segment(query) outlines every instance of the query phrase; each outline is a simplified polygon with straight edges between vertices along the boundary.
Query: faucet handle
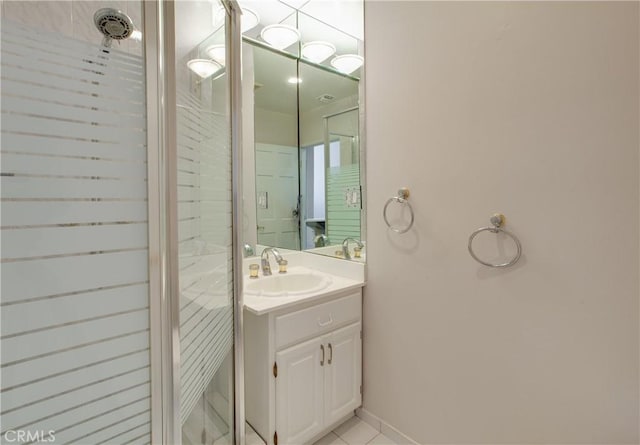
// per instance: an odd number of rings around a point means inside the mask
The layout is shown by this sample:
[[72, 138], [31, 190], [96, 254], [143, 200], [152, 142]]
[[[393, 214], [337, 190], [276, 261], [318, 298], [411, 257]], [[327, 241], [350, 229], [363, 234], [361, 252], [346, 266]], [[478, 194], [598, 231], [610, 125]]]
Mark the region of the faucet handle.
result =
[[268, 258], [262, 258], [261, 261], [261, 266], [263, 271], [263, 275], [268, 276], [268, 275], [272, 275], [270, 264]]

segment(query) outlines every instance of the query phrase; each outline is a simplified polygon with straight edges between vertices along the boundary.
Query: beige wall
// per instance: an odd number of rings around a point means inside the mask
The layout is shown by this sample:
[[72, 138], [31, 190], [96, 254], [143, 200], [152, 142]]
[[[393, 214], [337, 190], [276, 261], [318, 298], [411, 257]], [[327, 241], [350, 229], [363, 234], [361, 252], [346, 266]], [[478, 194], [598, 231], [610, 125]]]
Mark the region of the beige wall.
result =
[[268, 110], [256, 107], [254, 116], [255, 132], [255, 142], [296, 147], [298, 146], [298, 139], [297, 116], [294, 109], [294, 114], [281, 113], [272, 110]]
[[[406, 2], [368, 1], [365, 6], [366, 54], [366, 122], [368, 197], [368, 279], [364, 303], [364, 408], [421, 443], [638, 443], [639, 399], [639, 90], [638, 3]], [[524, 254], [518, 265], [506, 270], [491, 270], [473, 261], [466, 249], [468, 235], [498, 210], [507, 215], [509, 228], [522, 240]], [[385, 202], [401, 186], [409, 186], [416, 215], [415, 229], [402, 236], [387, 231], [380, 213]]]

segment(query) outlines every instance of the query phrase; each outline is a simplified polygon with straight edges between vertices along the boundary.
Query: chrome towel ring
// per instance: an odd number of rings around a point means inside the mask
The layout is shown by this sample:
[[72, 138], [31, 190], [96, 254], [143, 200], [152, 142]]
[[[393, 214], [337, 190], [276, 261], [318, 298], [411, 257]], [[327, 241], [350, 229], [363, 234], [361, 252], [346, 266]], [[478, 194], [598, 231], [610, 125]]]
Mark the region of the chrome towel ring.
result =
[[[494, 214], [490, 219], [492, 227], [479, 228], [470, 235], [468, 242], [468, 251], [475, 260], [484, 265], [495, 268], [500, 268], [512, 266], [519, 260], [522, 250], [521, 244], [518, 238], [510, 232], [502, 228], [505, 218], [503, 214]], [[472, 248], [472, 242], [477, 235], [484, 231], [489, 231], [497, 234], [501, 232], [513, 239], [516, 245], [517, 249], [516, 255], [508, 262], [496, 264], [486, 262], [477, 257]]]
[[[383, 213], [383, 217], [386, 224], [391, 230], [395, 232], [400, 234], [405, 233], [410, 230], [413, 225], [414, 221], [414, 212], [412, 207], [408, 200], [410, 193], [409, 188], [402, 188], [398, 191], [398, 195], [388, 199], [384, 206]], [[410, 219], [408, 224], [404, 227], [398, 227], [392, 226], [388, 219], [387, 215], [387, 211], [388, 207], [392, 202], [396, 202], [408, 206], [410, 213]]]

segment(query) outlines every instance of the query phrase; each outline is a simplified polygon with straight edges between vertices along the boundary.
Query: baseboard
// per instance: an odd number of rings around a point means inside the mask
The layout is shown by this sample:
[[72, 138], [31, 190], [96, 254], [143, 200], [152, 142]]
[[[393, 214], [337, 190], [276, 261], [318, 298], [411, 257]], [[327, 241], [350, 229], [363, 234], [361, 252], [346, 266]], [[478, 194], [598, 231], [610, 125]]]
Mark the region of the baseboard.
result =
[[403, 445], [407, 444], [414, 445], [420, 445], [420, 444], [395, 428], [386, 422], [363, 408], [358, 408], [356, 411], [356, 416], [393, 441], [396, 445]]

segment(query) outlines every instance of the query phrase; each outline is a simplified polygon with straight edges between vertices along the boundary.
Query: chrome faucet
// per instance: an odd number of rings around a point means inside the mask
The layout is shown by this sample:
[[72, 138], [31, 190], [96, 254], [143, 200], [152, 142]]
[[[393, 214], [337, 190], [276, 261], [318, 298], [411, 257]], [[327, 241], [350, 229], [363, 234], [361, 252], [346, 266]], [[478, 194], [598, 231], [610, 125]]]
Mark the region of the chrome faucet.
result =
[[315, 247], [324, 247], [329, 245], [330, 241], [328, 237], [324, 234], [321, 234], [314, 237], [314, 243]]
[[344, 239], [342, 246], [343, 255], [345, 259], [351, 259], [351, 256], [348, 249], [349, 241], [354, 241], [360, 249], [364, 248], [364, 244], [360, 240], [350, 237]]
[[261, 263], [263, 274], [264, 276], [272, 275], [271, 268], [268, 255], [270, 251], [271, 252], [279, 264], [283, 259], [279, 252], [276, 248], [270, 247], [266, 248], [262, 251], [261, 258]]

